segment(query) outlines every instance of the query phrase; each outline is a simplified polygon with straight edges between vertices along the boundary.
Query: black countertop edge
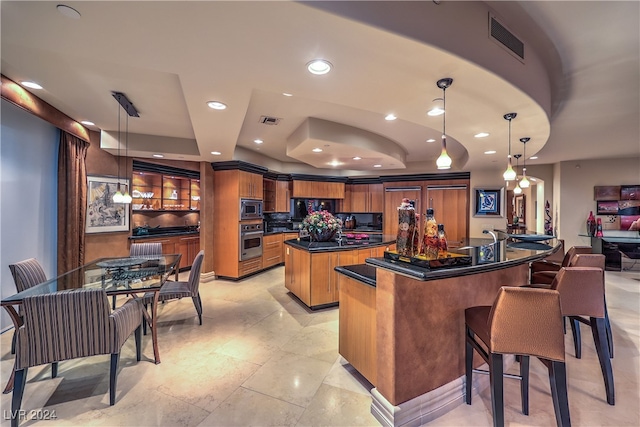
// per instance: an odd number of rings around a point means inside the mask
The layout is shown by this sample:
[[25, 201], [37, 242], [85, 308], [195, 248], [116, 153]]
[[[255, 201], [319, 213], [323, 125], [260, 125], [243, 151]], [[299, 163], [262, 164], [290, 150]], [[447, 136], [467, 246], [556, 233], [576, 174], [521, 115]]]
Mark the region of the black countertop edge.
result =
[[376, 287], [376, 268], [370, 265], [364, 264], [360, 264], [356, 265], [335, 267], [334, 270], [346, 276], [373, 287]]
[[423, 281], [451, 278], [499, 270], [539, 260], [545, 258], [550, 253], [543, 253], [539, 254], [526, 256], [515, 259], [492, 263], [475, 265], [471, 266], [436, 270], [432, 270], [400, 262], [393, 261], [383, 258], [368, 258], [365, 260], [366, 264], [385, 269], [404, 276]]
[[200, 232], [198, 231], [185, 231], [183, 232], [161, 233], [155, 234], [151, 234], [132, 236], [129, 237], [130, 240], [135, 240], [155, 238], [162, 238], [175, 236], [194, 235], [199, 236]]
[[[339, 246], [336, 242], [310, 242], [305, 239], [299, 241], [298, 239], [293, 239], [289, 240], [285, 240], [284, 243], [293, 247], [299, 249], [314, 253], [317, 252], [331, 252], [370, 248], [394, 244], [396, 239], [385, 239], [380, 241], [364, 240], [355, 241], [359, 243], [351, 244], [344, 244]], [[363, 242], [369, 242], [364, 244]]]

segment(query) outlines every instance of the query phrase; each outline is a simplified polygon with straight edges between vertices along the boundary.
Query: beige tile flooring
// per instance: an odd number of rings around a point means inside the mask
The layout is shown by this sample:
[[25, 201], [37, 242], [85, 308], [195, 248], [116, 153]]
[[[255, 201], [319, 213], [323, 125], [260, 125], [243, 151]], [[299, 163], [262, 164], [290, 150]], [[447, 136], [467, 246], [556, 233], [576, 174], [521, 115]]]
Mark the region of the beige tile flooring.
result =
[[[191, 299], [167, 303], [160, 308], [159, 343], [163, 363], [154, 365], [150, 338], [144, 338], [143, 360], [136, 364], [133, 338], [128, 340], [122, 352], [115, 407], [108, 404], [109, 355], [61, 362], [58, 379], [51, 379], [49, 366], [30, 369], [22, 406], [28, 416], [54, 414], [58, 418], [51, 421], [24, 420], [21, 425], [92, 426], [263, 426], [271, 425], [304, 426], [379, 426], [370, 412], [369, 384], [338, 355], [338, 308], [310, 312], [285, 291], [283, 267], [237, 282], [218, 280], [201, 283], [205, 323], [199, 327]], [[570, 410], [573, 426], [639, 426], [640, 314], [640, 273], [607, 273], [607, 296], [615, 343], [614, 369], [616, 393], [616, 406], [606, 404], [602, 379], [590, 332], [583, 326], [583, 359], [574, 359], [569, 334], [566, 338]], [[506, 379], [505, 413], [507, 426], [549, 426], [555, 424], [546, 371], [542, 364], [534, 360], [531, 364], [530, 416], [521, 415], [519, 407], [519, 388], [516, 381]], [[469, 406], [464, 404], [429, 424], [435, 426], [491, 426], [490, 392], [486, 390]], [[1, 335], [0, 369], [3, 385], [12, 369], [13, 359], [9, 352], [12, 331]], [[7, 417], [11, 398], [9, 394], [1, 396], [2, 426], [8, 425]]]

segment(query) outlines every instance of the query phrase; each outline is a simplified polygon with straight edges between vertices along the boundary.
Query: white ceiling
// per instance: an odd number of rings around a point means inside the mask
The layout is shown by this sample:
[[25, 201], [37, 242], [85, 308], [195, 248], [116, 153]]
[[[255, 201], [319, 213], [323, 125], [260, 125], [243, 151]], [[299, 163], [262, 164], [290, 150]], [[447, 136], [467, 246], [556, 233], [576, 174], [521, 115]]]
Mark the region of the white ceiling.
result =
[[[501, 116], [511, 111], [519, 114], [512, 124], [512, 153], [522, 153], [519, 137], [532, 137], [527, 146], [527, 157], [538, 154], [539, 160], [528, 160], [527, 164], [545, 164], [568, 160], [640, 156], [640, 34], [638, 2], [591, 1], [443, 2], [341, 2], [242, 1], [116, 2], [72, 1], [65, 3], [81, 13], [81, 19], [70, 19], [56, 11], [56, 2], [1, 1], [2, 74], [15, 81], [35, 80], [45, 88], [35, 94], [77, 121], [90, 120], [97, 125], [88, 128], [117, 134], [119, 106], [110, 92], [124, 92], [141, 114], [129, 120], [129, 155], [148, 157], [161, 151], [167, 158], [204, 161], [251, 160], [282, 172], [322, 173], [352, 175], [436, 171], [435, 160], [440, 153], [440, 142], [426, 143], [428, 137], [440, 141], [442, 118], [424, 114], [442, 94], [435, 81], [446, 76], [455, 79], [447, 94], [447, 146], [453, 159], [453, 171], [504, 167], [507, 154], [508, 124]], [[288, 151], [287, 140], [310, 117], [363, 129], [388, 139], [390, 146], [405, 151], [404, 166], [378, 145], [375, 150], [363, 150], [362, 161], [351, 160], [358, 150], [335, 141], [311, 141]], [[526, 45], [524, 64], [488, 37], [488, 17], [491, 13]], [[309, 74], [304, 65], [313, 58], [327, 58], [335, 68], [323, 77]], [[301, 151], [317, 143], [323, 145], [322, 159]], [[210, 100], [222, 101], [230, 107], [222, 112], [205, 106]], [[258, 121], [263, 115], [281, 118], [277, 126], [267, 126]], [[481, 140], [472, 135], [483, 130], [492, 134]], [[117, 142], [104, 138], [105, 149], [115, 148]], [[383, 119], [390, 112], [399, 118], [391, 123]], [[331, 160], [340, 160], [340, 167], [325, 164]], [[259, 146], [253, 142], [256, 137], [266, 141]]]

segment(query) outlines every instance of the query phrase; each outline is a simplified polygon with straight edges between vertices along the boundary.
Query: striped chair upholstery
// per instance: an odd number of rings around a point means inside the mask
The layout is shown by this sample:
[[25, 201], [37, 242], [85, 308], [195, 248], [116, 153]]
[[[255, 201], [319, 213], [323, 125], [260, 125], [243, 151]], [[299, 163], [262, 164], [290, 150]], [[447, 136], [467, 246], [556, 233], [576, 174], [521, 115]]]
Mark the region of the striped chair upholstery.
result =
[[[131, 244], [130, 249], [130, 257], [139, 257], [143, 258], [161, 256], [162, 254], [162, 243], [158, 242], [153, 242], [151, 243], [135, 243]], [[179, 278], [179, 268], [176, 268], [175, 275], [176, 282]]]
[[24, 300], [24, 323], [17, 332], [15, 379], [12, 404], [12, 411], [19, 411], [26, 381], [27, 371], [30, 367], [72, 359], [103, 354], [111, 354], [110, 387], [110, 404], [114, 406], [118, 364], [121, 347], [130, 335], [135, 331], [136, 341], [136, 357], [139, 362], [141, 354], [141, 326], [142, 314], [140, 300], [130, 300], [111, 313], [106, 293], [103, 289], [81, 289], [27, 297]]
[[[34, 257], [26, 260], [9, 265], [10, 270], [13, 277], [17, 292], [21, 292], [43, 282], [47, 281], [46, 275], [42, 266]], [[16, 337], [14, 333], [11, 349], [11, 354], [15, 354], [15, 341]], [[23, 314], [22, 306], [19, 306], [18, 313], [22, 318]]]
[[[165, 282], [160, 291], [158, 297], [158, 301], [164, 301], [186, 297], [191, 297], [198, 315], [200, 325], [202, 325], [202, 304], [199, 292], [199, 284], [202, 264], [204, 256], [204, 250], [201, 250], [196, 256], [190, 271], [188, 282], [170, 281]], [[153, 293], [147, 293], [143, 298], [143, 302], [145, 307], [153, 302]]]

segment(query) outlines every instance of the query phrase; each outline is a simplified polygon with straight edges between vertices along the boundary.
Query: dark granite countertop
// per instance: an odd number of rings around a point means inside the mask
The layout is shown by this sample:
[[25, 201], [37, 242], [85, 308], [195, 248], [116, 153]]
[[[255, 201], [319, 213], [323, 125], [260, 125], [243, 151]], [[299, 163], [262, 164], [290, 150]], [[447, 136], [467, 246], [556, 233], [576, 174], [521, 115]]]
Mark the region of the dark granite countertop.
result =
[[343, 266], [335, 267], [334, 270], [347, 276], [370, 286], [375, 287], [376, 285], [376, 268], [370, 265], [364, 264], [359, 264], [357, 265]]
[[336, 241], [322, 242], [310, 242], [308, 237], [297, 239], [286, 240], [284, 243], [296, 248], [312, 252], [329, 252], [347, 250], [352, 250], [361, 248], [374, 247], [385, 245], [389, 245], [395, 243], [396, 236], [384, 235], [372, 235], [367, 239], [357, 240], [343, 238], [341, 243]]
[[178, 236], [187, 236], [185, 235], [199, 236], [200, 232], [197, 230], [176, 230], [172, 231], [158, 232], [153, 233], [137, 235], [133, 235], [128, 238], [131, 240], [140, 240], [156, 238], [160, 238]]

